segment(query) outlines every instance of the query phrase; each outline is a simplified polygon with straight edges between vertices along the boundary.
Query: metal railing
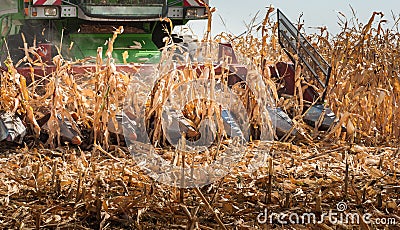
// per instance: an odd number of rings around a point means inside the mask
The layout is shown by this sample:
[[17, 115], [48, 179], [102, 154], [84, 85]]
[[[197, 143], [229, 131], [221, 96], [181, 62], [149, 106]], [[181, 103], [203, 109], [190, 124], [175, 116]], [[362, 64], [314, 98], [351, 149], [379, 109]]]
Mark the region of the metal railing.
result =
[[331, 73], [331, 66], [327, 62], [318, 52], [299, 31], [279, 9], [278, 9], [277, 13], [278, 17], [278, 39], [280, 44], [285, 51], [293, 62], [295, 62], [293, 55], [296, 54], [298, 55], [300, 61], [306, 66], [309, 73], [315, 78], [319, 85], [319, 86], [323, 88], [323, 92], [320, 100], [323, 102], [325, 99], [328, 85]]

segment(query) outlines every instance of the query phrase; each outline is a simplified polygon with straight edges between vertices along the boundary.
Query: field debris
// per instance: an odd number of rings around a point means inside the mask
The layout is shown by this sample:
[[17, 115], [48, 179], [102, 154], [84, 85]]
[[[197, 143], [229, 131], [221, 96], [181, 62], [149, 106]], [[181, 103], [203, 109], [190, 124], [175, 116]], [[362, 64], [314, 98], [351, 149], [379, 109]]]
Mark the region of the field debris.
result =
[[[189, 227], [211, 229], [219, 228], [218, 218], [227, 229], [241, 228], [246, 229], [263, 229], [266, 223], [274, 229], [287, 229], [287, 225], [282, 225], [274, 218], [263, 224], [260, 214], [269, 213], [289, 214], [296, 213], [300, 216], [304, 213], [326, 213], [330, 210], [336, 211], [338, 202], [346, 202], [348, 212], [370, 213], [373, 220], [400, 221], [399, 159], [400, 149], [389, 147], [366, 147], [358, 145], [349, 146], [336, 144], [316, 143], [312, 146], [297, 146], [289, 143], [273, 142], [271, 148], [264, 143], [250, 147], [254, 151], [268, 151], [271, 162], [253, 173], [246, 173], [242, 165], [233, 168], [231, 174], [211, 185], [201, 188], [196, 192], [191, 189], [182, 190], [157, 183], [141, 171], [133, 159], [118, 146], [112, 146], [113, 159], [97, 151], [81, 151], [76, 148], [63, 147], [52, 150], [47, 149], [27, 148], [9, 149], [3, 152], [8, 157], [2, 157], [0, 173], [2, 179], [0, 189], [0, 224], [5, 228], [19, 227], [62, 228], [120, 228], [151, 228], [172, 229]], [[301, 228], [312, 229], [312, 223], [306, 224], [289, 225], [294, 229]], [[342, 223], [342, 225], [357, 229], [359, 224]], [[368, 224], [371, 229], [384, 227], [385, 225]], [[336, 226], [326, 221], [327, 226]], [[388, 225], [393, 230], [397, 225]]]

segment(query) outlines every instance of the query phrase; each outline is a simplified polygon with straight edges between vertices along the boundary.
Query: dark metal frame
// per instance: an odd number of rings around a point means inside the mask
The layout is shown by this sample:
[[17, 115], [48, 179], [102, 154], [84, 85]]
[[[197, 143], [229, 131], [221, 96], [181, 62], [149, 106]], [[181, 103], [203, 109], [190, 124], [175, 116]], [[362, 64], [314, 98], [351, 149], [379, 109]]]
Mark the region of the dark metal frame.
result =
[[[327, 88], [331, 74], [331, 66], [327, 62], [318, 52], [299, 31], [279, 9], [277, 10], [278, 20], [278, 39], [279, 43], [288, 55], [295, 64], [295, 60], [291, 54], [297, 54], [301, 61], [307, 68], [323, 89], [323, 93], [320, 100], [322, 102], [324, 102], [327, 92]], [[322, 81], [317, 73], [322, 73], [325, 77], [325, 82]]]

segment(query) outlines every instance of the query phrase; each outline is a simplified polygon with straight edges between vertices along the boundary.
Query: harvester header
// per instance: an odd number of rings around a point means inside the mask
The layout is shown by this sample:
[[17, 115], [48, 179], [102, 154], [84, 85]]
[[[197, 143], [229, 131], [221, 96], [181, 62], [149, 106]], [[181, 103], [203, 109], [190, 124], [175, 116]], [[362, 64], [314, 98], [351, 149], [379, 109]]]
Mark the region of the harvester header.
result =
[[[128, 93], [128, 102], [134, 106], [127, 111], [121, 108], [122, 104], [116, 103], [102, 122], [106, 124], [111, 124], [109, 132], [143, 141], [149, 138], [149, 144], [161, 147], [177, 144], [183, 135], [190, 141], [198, 143], [204, 139], [204, 143], [215, 143], [216, 136], [221, 140], [226, 137], [241, 140], [270, 140], [272, 136], [277, 139], [288, 140], [304, 137], [304, 132], [296, 127], [292, 119], [300, 114], [311, 127], [326, 131], [334, 122], [336, 117], [330, 109], [323, 104], [330, 76], [330, 65], [300, 33], [296, 27], [278, 10], [278, 36], [281, 47], [286, 51], [292, 62], [281, 62], [270, 65], [271, 78], [277, 85], [277, 96], [295, 101], [300, 98], [303, 106], [294, 111], [277, 107], [269, 94], [270, 90], [265, 85], [256, 66], [236, 54], [231, 44], [200, 43], [193, 36], [173, 35], [172, 30], [174, 25], [182, 25], [192, 19], [207, 19], [208, 1], [198, 0], [111, 0], [107, 1], [101, 0], [8, 0], [0, 12], [1, 42], [5, 42], [0, 53], [1, 63], [10, 55], [18, 73], [29, 79], [45, 79], [59, 69], [60, 59], [57, 55], [61, 54], [64, 63], [72, 63], [67, 69], [68, 75], [87, 80], [104, 73], [108, 82], [114, 76], [124, 75], [124, 83], [130, 82], [132, 94]], [[177, 90], [171, 103], [166, 105], [157, 103], [166, 102], [172, 89]], [[192, 80], [198, 81], [186, 86], [194, 91], [187, 92], [179, 85]], [[304, 73], [303, 77], [307, 83], [295, 84], [300, 76], [295, 71]], [[100, 92], [94, 86], [99, 79], [86, 86], [95, 92]], [[232, 102], [231, 104], [215, 103], [216, 95], [221, 95], [222, 102]], [[202, 93], [198, 98], [192, 95], [198, 92], [204, 84]], [[130, 127], [128, 131], [121, 132], [122, 125]], [[138, 109], [137, 97], [144, 105]], [[171, 89], [163, 90], [166, 81]], [[108, 98], [108, 90], [104, 90], [104, 98]], [[62, 121], [65, 117], [58, 117], [52, 118]], [[192, 96], [189, 101], [182, 100], [188, 96]], [[107, 64], [101, 72], [105, 59]], [[234, 102], [225, 98], [236, 98]], [[297, 54], [298, 60], [291, 55]], [[143, 94], [149, 98], [141, 98]], [[165, 113], [159, 110], [165, 108]], [[72, 123], [72, 118], [66, 117]]]

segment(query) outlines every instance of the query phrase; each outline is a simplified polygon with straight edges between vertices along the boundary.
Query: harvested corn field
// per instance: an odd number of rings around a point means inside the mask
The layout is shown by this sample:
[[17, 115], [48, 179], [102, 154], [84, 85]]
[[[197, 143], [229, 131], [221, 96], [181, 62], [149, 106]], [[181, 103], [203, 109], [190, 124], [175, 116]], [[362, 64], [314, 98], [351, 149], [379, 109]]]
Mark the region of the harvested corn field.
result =
[[[373, 18], [383, 16], [377, 13], [361, 27], [351, 27], [343, 20], [343, 31], [332, 38], [322, 29], [320, 34], [293, 36], [294, 42], [283, 32], [302, 31], [300, 27], [281, 26], [282, 15], [277, 21], [271, 16], [277, 10], [270, 8], [261, 27], [262, 39], [249, 33], [239, 37], [223, 33], [212, 40], [207, 33], [202, 42], [194, 41], [181, 44], [176, 41], [167, 44], [156, 63], [133, 64], [128, 61], [128, 53], [123, 52], [123, 68], [116, 62], [114, 55], [118, 37], [125, 33], [124, 27], [115, 28], [104, 50], [98, 48], [96, 57], [74, 60], [63, 55], [63, 49], [50, 60], [44, 61], [37, 45], [24, 43], [24, 58], [16, 62], [8, 58], [2, 66], [0, 86], [1, 136], [0, 226], [4, 228], [143, 229], [399, 229], [400, 217], [400, 147], [400, 107], [399, 31], [372, 25]], [[306, 62], [316, 57], [319, 52], [329, 67], [329, 75], [324, 73], [324, 69], [308, 68]], [[316, 119], [309, 119], [312, 109], [322, 108]], [[295, 44], [292, 51], [282, 43]], [[332, 113], [334, 118], [330, 124], [328, 117]], [[210, 18], [213, 10], [207, 7]]]

